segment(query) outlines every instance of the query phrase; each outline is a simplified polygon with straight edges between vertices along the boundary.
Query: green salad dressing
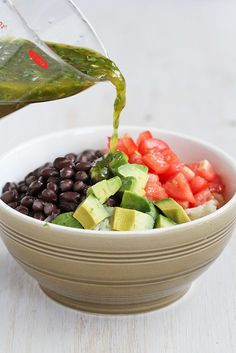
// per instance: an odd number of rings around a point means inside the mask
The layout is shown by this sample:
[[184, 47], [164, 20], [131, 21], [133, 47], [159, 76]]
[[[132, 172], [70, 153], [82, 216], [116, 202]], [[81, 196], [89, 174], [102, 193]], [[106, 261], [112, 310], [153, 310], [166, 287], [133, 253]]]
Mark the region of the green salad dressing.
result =
[[47, 101], [68, 97], [76, 94], [101, 81], [109, 81], [115, 86], [116, 92], [116, 97], [114, 105], [113, 132], [110, 144], [110, 151], [115, 152], [117, 143], [119, 120], [120, 114], [125, 105], [126, 99], [126, 86], [124, 78], [117, 66], [109, 59], [97, 52], [90, 49], [56, 43], [46, 43], [63, 61], [50, 56], [33, 43], [24, 39], [6, 39], [0, 42], [0, 117], [31, 103]]

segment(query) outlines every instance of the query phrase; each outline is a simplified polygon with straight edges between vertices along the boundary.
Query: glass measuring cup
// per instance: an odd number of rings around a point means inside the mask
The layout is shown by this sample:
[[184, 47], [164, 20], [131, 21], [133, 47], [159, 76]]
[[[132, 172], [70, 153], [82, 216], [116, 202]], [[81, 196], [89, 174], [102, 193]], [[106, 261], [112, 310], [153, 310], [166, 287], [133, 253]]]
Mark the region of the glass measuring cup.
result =
[[[30, 103], [39, 102], [62, 98], [75, 94], [91, 86], [100, 80], [96, 75], [89, 75], [92, 71], [86, 70], [83, 64], [88, 57], [86, 51], [81, 51], [83, 47], [89, 47], [106, 54], [104, 47], [78, 7], [70, 0], [50, 1], [42, 0], [39, 8], [36, 3], [25, 0], [17, 0], [13, 3], [9, 0], [0, 0], [0, 118]], [[66, 56], [60, 55], [69, 48], [55, 46], [51, 42], [63, 43], [80, 47], [80, 51], [73, 52], [73, 60], [65, 60]], [[83, 60], [75, 65], [73, 61], [79, 52]], [[75, 33], [72, 37], [71, 33]]]

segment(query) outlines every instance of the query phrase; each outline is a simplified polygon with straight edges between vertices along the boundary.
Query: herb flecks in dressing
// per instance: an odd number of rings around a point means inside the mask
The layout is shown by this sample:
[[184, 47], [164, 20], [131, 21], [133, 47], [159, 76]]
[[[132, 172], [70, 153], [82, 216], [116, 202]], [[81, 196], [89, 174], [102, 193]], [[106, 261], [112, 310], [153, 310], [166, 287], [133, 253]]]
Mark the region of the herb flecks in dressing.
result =
[[[124, 78], [115, 63], [101, 54], [90, 49], [56, 43], [46, 43], [55, 53], [63, 59], [68, 65], [50, 56], [33, 43], [24, 39], [9, 39], [0, 42], [0, 117], [4, 116], [4, 112], [13, 111], [20, 107], [31, 103], [47, 101], [68, 97], [76, 94], [101, 81], [109, 81], [116, 87], [116, 97], [114, 105], [113, 132], [110, 144], [110, 151], [115, 152], [117, 143], [119, 122], [120, 114], [125, 105], [126, 97], [126, 87]], [[34, 51], [42, 57], [47, 67], [42, 67], [36, 63], [28, 53]]]

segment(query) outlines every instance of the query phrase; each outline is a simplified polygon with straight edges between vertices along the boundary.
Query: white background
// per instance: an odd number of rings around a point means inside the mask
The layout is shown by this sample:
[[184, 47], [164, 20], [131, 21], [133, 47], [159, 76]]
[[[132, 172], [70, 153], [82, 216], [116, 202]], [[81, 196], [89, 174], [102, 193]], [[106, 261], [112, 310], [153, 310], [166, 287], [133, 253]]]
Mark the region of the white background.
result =
[[[232, 156], [236, 158], [236, 23], [235, 19], [236, 2], [228, 0], [121, 0], [117, 2], [110, 0], [80, 0], [81, 6], [103, 40], [111, 58], [117, 63], [127, 79], [128, 103], [120, 123], [159, 127], [187, 133], [211, 142], [222, 148]], [[63, 307], [48, 299], [39, 289], [37, 285], [10, 257], [1, 243], [0, 248], [0, 353], [128, 353], [236, 353], [236, 241], [234, 237], [223, 254], [205, 274], [198, 280], [184, 299], [168, 308], [148, 314], [125, 317], [107, 317], [84, 314]], [[111, 123], [114, 92], [109, 84], [100, 84], [78, 96], [56, 102], [33, 105], [0, 121], [0, 154], [22, 141], [55, 130], [80, 126]]]

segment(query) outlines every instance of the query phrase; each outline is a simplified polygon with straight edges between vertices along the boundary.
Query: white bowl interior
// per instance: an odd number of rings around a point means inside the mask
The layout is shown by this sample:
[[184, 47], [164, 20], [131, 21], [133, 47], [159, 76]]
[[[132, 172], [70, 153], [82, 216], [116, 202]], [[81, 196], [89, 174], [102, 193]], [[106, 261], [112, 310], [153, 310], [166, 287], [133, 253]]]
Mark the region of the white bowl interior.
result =
[[[26, 174], [43, 164], [67, 153], [72, 152], [78, 153], [85, 149], [92, 148], [104, 148], [107, 143], [107, 136], [110, 136], [112, 131], [111, 127], [105, 126], [100, 127], [88, 128], [81, 128], [72, 130], [68, 130], [44, 136], [33, 140], [23, 144], [11, 151], [0, 159], [0, 190], [7, 181], [13, 181], [18, 182], [24, 178]], [[156, 129], [151, 129], [154, 135], [166, 141], [184, 162], [192, 162], [204, 159], [208, 159], [213, 165], [217, 172], [221, 175], [226, 186], [226, 196], [229, 200], [236, 192], [236, 169], [234, 161], [223, 152], [208, 144], [198, 140], [182, 135]], [[132, 137], [137, 137], [139, 133], [145, 129], [141, 127], [128, 127], [124, 126], [119, 129], [121, 135], [126, 132], [130, 133]]]

